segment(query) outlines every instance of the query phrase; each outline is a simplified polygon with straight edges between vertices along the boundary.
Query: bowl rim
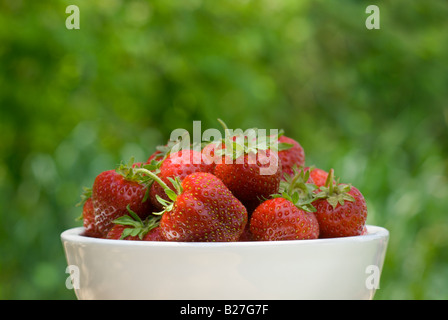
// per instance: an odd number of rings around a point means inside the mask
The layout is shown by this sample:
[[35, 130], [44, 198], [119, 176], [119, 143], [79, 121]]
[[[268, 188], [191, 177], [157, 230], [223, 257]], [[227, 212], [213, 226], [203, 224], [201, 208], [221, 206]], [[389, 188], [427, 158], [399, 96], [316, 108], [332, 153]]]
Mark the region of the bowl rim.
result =
[[376, 240], [389, 238], [389, 231], [383, 227], [372, 225], [366, 225], [367, 229], [367, 234], [363, 235], [346, 237], [299, 240], [264, 241], [248, 241], [226, 242], [185, 242], [163, 241], [150, 241], [128, 240], [122, 240], [108, 239], [88, 237], [83, 235], [84, 227], [77, 227], [65, 230], [60, 235], [62, 242], [67, 242], [87, 245], [92, 244], [111, 246], [132, 246], [155, 247], [179, 247], [200, 248], [204, 247], [208, 248], [225, 247], [263, 247], [270, 246], [299, 245], [335, 244], [361, 242], [367, 242]]

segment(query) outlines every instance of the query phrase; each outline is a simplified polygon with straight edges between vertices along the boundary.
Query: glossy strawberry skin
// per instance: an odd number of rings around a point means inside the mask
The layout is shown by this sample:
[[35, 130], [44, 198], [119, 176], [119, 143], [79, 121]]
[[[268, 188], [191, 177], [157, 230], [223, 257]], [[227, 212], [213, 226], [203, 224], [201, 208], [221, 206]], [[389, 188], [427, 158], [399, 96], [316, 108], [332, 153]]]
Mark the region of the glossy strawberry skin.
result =
[[142, 240], [145, 241], [165, 241], [162, 235], [160, 227], [156, 227], [148, 232], [143, 238]]
[[[264, 200], [270, 197], [269, 196], [278, 192], [282, 174], [282, 163], [275, 152], [271, 152], [271, 150], [267, 150], [266, 153], [260, 152], [256, 154], [251, 153], [245, 154], [234, 160], [223, 157], [222, 163], [217, 163], [213, 174], [220, 178], [229, 189], [243, 204], [246, 207], [249, 214]], [[266, 169], [270, 167], [272, 168], [270, 174], [263, 174], [262, 169]]]
[[324, 186], [326, 182], [328, 176], [328, 172], [325, 171], [319, 168], [312, 168], [310, 173], [310, 177], [315, 185], [318, 187]]
[[[213, 173], [214, 165], [211, 159], [209, 162], [201, 152], [193, 150], [182, 150], [168, 156], [163, 162], [160, 168], [158, 175], [168, 186], [171, 190], [174, 187], [168, 178], [178, 177], [181, 182], [187, 175], [196, 172], [208, 172]], [[169, 200], [163, 188], [157, 183], [153, 183], [150, 189], [150, 200], [159, 211], [163, 209], [163, 208], [156, 196], [158, 196], [165, 200]]]
[[[305, 153], [303, 147], [295, 140], [289, 137], [283, 135], [278, 139], [278, 143], [285, 143], [293, 145], [290, 149], [279, 151], [278, 154], [282, 164], [282, 170], [284, 174], [292, 175], [294, 174], [293, 169], [294, 166], [301, 167], [305, 166]], [[283, 174], [282, 177], [283, 179]]]
[[362, 235], [367, 217], [367, 207], [364, 197], [358, 189], [352, 186], [348, 194], [354, 198], [354, 201], [344, 201], [344, 205], [337, 204], [335, 208], [325, 199], [316, 200], [313, 204], [315, 206], [316, 210], [315, 214], [320, 226], [320, 238], [326, 238], [356, 236]]
[[243, 232], [238, 240], [239, 242], [243, 242], [252, 241], [254, 240], [251, 232], [250, 231], [250, 224], [249, 221], [246, 225], [246, 226], [243, 231]]
[[299, 240], [310, 239], [317, 239], [319, 235], [319, 226], [316, 218], [314, 214], [297, 208], [292, 202], [283, 198], [274, 198], [263, 202], [253, 213], [250, 222], [250, 231], [254, 240], [259, 241]]
[[134, 181], [127, 180], [120, 174], [113, 170], [109, 170], [101, 173], [95, 179], [92, 189], [92, 197], [95, 219], [95, 224], [98, 231], [104, 238], [108, 232], [114, 225], [112, 221], [128, 213], [127, 206], [130, 205], [130, 208], [142, 219], [155, 210], [150, 201], [143, 201], [146, 193], [146, 187]]
[[164, 213], [161, 219], [160, 224], [161, 232], [164, 239], [168, 241], [182, 241], [193, 242], [197, 241], [208, 242], [217, 241], [215, 242], [237, 241], [243, 232], [247, 221], [247, 212], [245, 208], [238, 199], [235, 198], [222, 181], [212, 174], [202, 172], [198, 172], [186, 176], [182, 182], [182, 186], [183, 192], [177, 196], [172, 209]]
[[83, 206], [83, 210], [82, 214], [84, 231], [84, 235], [90, 237], [97, 237], [97, 238], [102, 236], [100, 232], [99, 233], [96, 227], [94, 211], [92, 199], [89, 197], [86, 201]]

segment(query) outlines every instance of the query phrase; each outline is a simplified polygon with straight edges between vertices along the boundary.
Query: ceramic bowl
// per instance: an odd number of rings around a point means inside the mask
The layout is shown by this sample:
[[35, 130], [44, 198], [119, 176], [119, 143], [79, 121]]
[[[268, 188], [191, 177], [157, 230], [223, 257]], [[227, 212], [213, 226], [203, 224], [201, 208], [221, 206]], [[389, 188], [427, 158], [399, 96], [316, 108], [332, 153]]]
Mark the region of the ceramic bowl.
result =
[[67, 272], [71, 274], [65, 283], [69, 286], [73, 286], [78, 299], [161, 299], [165, 300], [190, 299], [210, 300], [239, 299], [251, 300], [256, 299], [282, 300], [301, 299], [372, 299], [378, 287], [390, 232], [381, 227], [368, 225], [367, 234], [362, 236], [328, 239], [258, 242], [202, 243], [133, 241], [100, 239], [83, 236], [83, 228], [73, 228], [62, 233], [61, 238], [68, 264]]

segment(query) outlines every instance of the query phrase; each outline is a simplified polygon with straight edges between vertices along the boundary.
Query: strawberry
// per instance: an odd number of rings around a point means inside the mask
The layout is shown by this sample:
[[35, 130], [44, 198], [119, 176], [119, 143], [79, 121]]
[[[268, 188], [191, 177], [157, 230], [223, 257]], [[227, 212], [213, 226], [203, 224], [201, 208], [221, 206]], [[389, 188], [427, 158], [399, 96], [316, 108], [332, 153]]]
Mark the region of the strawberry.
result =
[[220, 141], [214, 141], [205, 145], [202, 150], [202, 154], [213, 163], [215, 164], [219, 162], [221, 157], [220, 158], [220, 153], [224, 146], [222, 142]]
[[209, 173], [199, 172], [187, 176], [182, 182], [182, 191], [176, 198], [173, 205], [172, 210], [167, 211], [163, 214], [160, 225], [162, 234], [166, 240], [175, 241], [237, 241], [241, 235], [247, 222], [247, 212], [245, 208], [238, 199], [236, 199], [223, 183], [215, 176]]
[[82, 216], [83, 221], [84, 233], [85, 236], [94, 237], [101, 237], [101, 235], [98, 231], [96, 227], [95, 221], [94, 210], [92, 201], [91, 197], [90, 197], [85, 200], [83, 207]]
[[328, 172], [319, 168], [313, 167], [309, 168], [305, 168], [305, 170], [310, 170], [310, 178], [313, 180], [314, 184], [318, 187], [324, 186], [326, 181], [328, 177]]
[[278, 155], [281, 161], [282, 165], [282, 179], [284, 179], [285, 174], [290, 175], [294, 175], [293, 166], [302, 167], [305, 165], [305, 153], [303, 148], [300, 143], [293, 139], [287, 136], [281, 135], [278, 139], [279, 145], [290, 146], [289, 148], [279, 148]]
[[[200, 151], [190, 150], [182, 150], [170, 154], [161, 164], [158, 175], [162, 180], [171, 189], [174, 187], [168, 179], [177, 177], [180, 181], [188, 175], [195, 172], [208, 172], [213, 173], [214, 165], [211, 160], [204, 160], [206, 159]], [[157, 183], [153, 183], [149, 191], [150, 199], [153, 204], [158, 210], [162, 210], [163, 208], [161, 204], [157, 199], [157, 196], [165, 200], [169, 200], [169, 199], [161, 185]]]
[[98, 237], [98, 238], [102, 236], [100, 232], [99, 233], [96, 227], [94, 211], [93, 204], [91, 197], [92, 193], [92, 189], [90, 188], [84, 187], [81, 196], [81, 201], [75, 205], [78, 207], [82, 206], [82, 215], [77, 219], [83, 221], [84, 235], [90, 237]]
[[145, 241], [165, 241], [165, 240], [162, 235], [160, 227], [156, 227], [148, 232], [143, 238], [142, 240]]
[[364, 197], [358, 189], [350, 185], [334, 182], [334, 172], [331, 168], [325, 186], [321, 187], [316, 195], [316, 200], [312, 203], [316, 209], [315, 214], [319, 223], [321, 232], [320, 237], [324, 238], [354, 236], [362, 235], [367, 217], [367, 207]]
[[[235, 159], [228, 157], [224, 157], [222, 163], [216, 165], [214, 173], [246, 207], [250, 214], [264, 199], [268, 199], [270, 195], [278, 192], [281, 178], [281, 163], [276, 153], [271, 150], [260, 150], [256, 154], [252, 152], [241, 155]], [[263, 170], [266, 170], [268, 174], [263, 173]]]
[[216, 165], [214, 170], [214, 174], [223, 181], [230, 190], [243, 204], [250, 215], [257, 206], [271, 195], [278, 192], [282, 174], [282, 164], [278, 154], [278, 148], [277, 137], [267, 137], [261, 133], [256, 129], [249, 129], [244, 132], [231, 135], [229, 130], [223, 121], [219, 120], [225, 131], [225, 138], [222, 142], [219, 148], [214, 149]]
[[159, 199], [165, 206], [160, 223], [161, 234], [166, 241], [186, 241], [190, 242], [201, 241], [208, 242], [217, 241], [221, 242], [228, 241], [237, 241], [243, 232], [248, 219], [246, 209], [238, 199], [234, 197], [228, 188], [224, 185], [222, 181], [212, 174], [207, 172], [197, 172], [187, 175], [180, 183], [180, 179], [170, 179], [177, 193], [171, 189], [158, 177], [148, 170], [142, 169], [138, 169], [139, 172], [152, 176], [155, 181], [161, 185], [171, 201], [166, 201], [160, 198]]
[[291, 201], [283, 197], [276, 198], [267, 200], [258, 206], [252, 215], [250, 222], [250, 231], [254, 240], [259, 241], [297, 240], [308, 239], [316, 239], [319, 235], [319, 226], [316, 217], [313, 213], [300, 209]]
[[95, 224], [98, 232], [105, 237], [113, 225], [112, 221], [128, 213], [127, 208], [128, 205], [142, 219], [146, 218], [150, 213], [154, 211], [153, 205], [150, 201], [146, 201], [147, 186], [136, 181], [131, 177], [129, 167], [121, 166], [116, 170], [110, 170], [100, 173], [95, 179], [92, 189], [92, 202], [94, 210]]
[[242, 234], [238, 240], [240, 242], [252, 241], [254, 240], [251, 232], [250, 231], [250, 223], [248, 222], [245, 227]]

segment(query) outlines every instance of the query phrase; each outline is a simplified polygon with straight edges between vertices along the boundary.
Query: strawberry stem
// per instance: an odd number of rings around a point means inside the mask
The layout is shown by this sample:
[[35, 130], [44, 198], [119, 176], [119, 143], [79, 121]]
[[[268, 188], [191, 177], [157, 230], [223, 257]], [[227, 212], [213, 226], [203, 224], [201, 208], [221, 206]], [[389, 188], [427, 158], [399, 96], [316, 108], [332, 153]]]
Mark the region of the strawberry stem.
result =
[[218, 118], [217, 120], [222, 126], [224, 130], [224, 131], [226, 135], [229, 130], [227, 126], [224, 122], [224, 121]]
[[325, 184], [326, 187], [329, 188], [329, 195], [332, 195], [334, 192], [334, 170], [335, 169], [331, 168], [327, 177]]
[[83, 188], [83, 193], [81, 194], [81, 198], [80, 202], [76, 204], [77, 207], [82, 206], [84, 205], [87, 200], [91, 197], [92, 193], [92, 188], [84, 187]]
[[155, 181], [160, 184], [169, 198], [173, 200], [172, 198], [174, 193], [175, 196], [175, 192], [169, 188], [167, 184], [155, 174], [152, 172], [144, 168], [137, 168], [133, 170], [137, 173], [140, 173], [145, 174], [149, 176]]
[[334, 181], [334, 169], [331, 169], [326, 180], [325, 185], [320, 188], [318, 193], [315, 196], [316, 199], [324, 199], [335, 209], [337, 205], [344, 205], [344, 201], [355, 201], [355, 199], [348, 193], [351, 189], [351, 185], [343, 184], [339, 183], [340, 180]]

